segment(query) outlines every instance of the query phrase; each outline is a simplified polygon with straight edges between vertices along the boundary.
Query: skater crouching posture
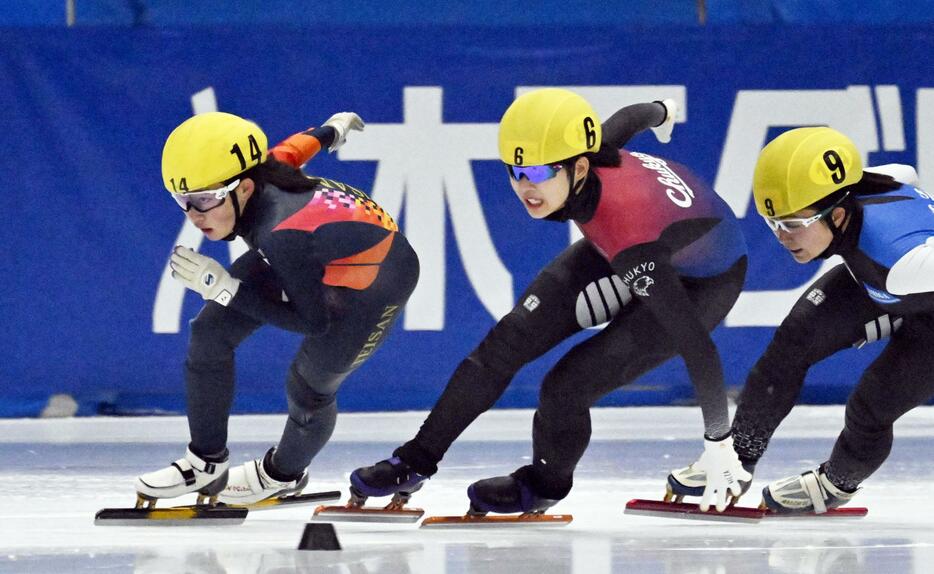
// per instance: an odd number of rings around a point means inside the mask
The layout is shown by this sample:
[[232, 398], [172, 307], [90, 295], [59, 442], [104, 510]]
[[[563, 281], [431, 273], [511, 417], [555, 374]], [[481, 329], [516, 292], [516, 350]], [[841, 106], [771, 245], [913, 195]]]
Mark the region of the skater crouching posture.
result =
[[[244, 239], [250, 249], [227, 270], [211, 258], [179, 246], [171, 254], [172, 277], [204, 297], [206, 304], [192, 323], [186, 363], [187, 409], [191, 441], [184, 457], [164, 469], [139, 476], [135, 485], [140, 497], [149, 501], [193, 492], [231, 504], [249, 504], [270, 497], [301, 491], [307, 482], [307, 466], [331, 436], [337, 415], [335, 395], [340, 384], [374, 352], [413, 291], [419, 273], [418, 258], [390, 216], [363, 192], [336, 181], [306, 176], [297, 168], [324, 146], [333, 151], [343, 144], [348, 132], [364, 127], [358, 115], [346, 112], [334, 115], [319, 128], [290, 137], [267, 154], [267, 137], [256, 124], [230, 114], [216, 112], [197, 115], [183, 122], [169, 136], [164, 147], [162, 169], [165, 186], [193, 224], [212, 240]], [[305, 335], [287, 376], [288, 418], [281, 439], [264, 457], [228, 470], [227, 425], [234, 392], [234, 351], [243, 340], [265, 323]]]
[[[763, 148], [755, 169], [754, 192], [756, 207], [782, 244], [799, 264], [837, 254], [845, 260], [811, 284], [780, 325], [765, 352], [748, 375], [732, 425], [735, 448], [746, 469], [753, 470], [779, 424], [792, 409], [810, 367], [841, 350], [892, 337], [880, 356], [864, 371], [846, 403], [845, 424], [828, 459], [817, 468], [770, 484], [763, 489], [763, 506], [782, 513], [821, 513], [850, 501], [862, 483], [880, 467], [889, 454], [893, 440], [893, 423], [903, 414], [934, 396], [934, 200], [919, 188], [914, 168], [895, 164], [863, 169], [859, 151], [845, 135], [826, 127], [795, 129], [784, 133]], [[674, 471], [668, 480], [676, 494], [691, 494], [705, 474], [695, 466]]]
[[589, 443], [591, 428], [589, 408], [600, 398], [676, 355], [683, 356], [703, 412], [706, 444], [703, 460], [711, 472], [705, 505], [716, 499], [718, 509], [725, 508], [727, 491], [738, 493], [745, 474], [732, 448], [720, 358], [708, 333], [726, 316], [742, 289], [746, 267], [746, 245], [733, 214], [723, 200], [681, 165], [649, 155], [620, 149], [635, 133], [652, 127], [661, 141], [667, 141], [674, 122], [674, 101], [639, 104], [622, 108], [602, 125], [590, 105], [580, 96], [562, 89], [541, 89], [516, 98], [499, 123], [499, 152], [512, 188], [532, 218], [575, 222], [586, 237], [567, 248], [542, 270], [511, 312], [502, 318], [458, 368], [416, 436], [396, 450], [391, 458], [351, 473], [352, 493], [358, 503], [367, 497], [414, 492], [432, 475], [451, 444], [476, 417], [493, 406], [519, 369], [578, 331], [609, 321], [605, 328], [567, 353], [544, 378], [533, 426], [533, 462], [509, 475], [472, 483], [468, 491], [473, 513], [540, 513], [569, 494], [575, 467]]

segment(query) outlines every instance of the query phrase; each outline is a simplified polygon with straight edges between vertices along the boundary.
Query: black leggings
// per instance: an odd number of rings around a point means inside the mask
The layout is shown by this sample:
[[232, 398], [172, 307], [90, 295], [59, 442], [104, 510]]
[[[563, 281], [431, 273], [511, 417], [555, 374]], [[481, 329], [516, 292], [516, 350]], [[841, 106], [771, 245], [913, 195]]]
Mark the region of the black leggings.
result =
[[798, 301], [776, 332], [766, 351], [749, 373], [733, 423], [734, 443], [742, 461], [755, 463], [762, 456], [773, 433], [794, 406], [810, 366], [843, 349], [860, 346], [892, 336], [882, 354], [864, 371], [847, 402], [844, 428], [824, 469], [836, 485], [851, 490], [880, 467], [890, 452], [893, 439], [893, 424], [902, 414], [927, 401], [934, 392], [934, 316], [914, 315], [902, 318], [886, 314], [872, 302], [843, 265], [839, 265], [817, 280]]
[[[607, 262], [585, 239], [570, 246], [541, 271], [510, 313], [502, 318], [458, 368], [415, 438], [396, 452], [419, 472], [431, 475], [450, 445], [476, 417], [493, 406], [518, 370], [581, 329], [612, 319], [604, 329], [571, 349], [544, 377], [533, 427], [533, 459], [541, 495], [560, 499], [570, 490], [573, 472], [589, 443], [591, 431], [589, 408], [606, 394], [626, 384], [675, 355], [674, 346], [647, 308], [632, 299]], [[710, 279], [684, 281], [703, 325], [710, 331], [725, 317], [741, 291], [747, 262], [743, 257], [726, 273]]]
[[[336, 392], [348, 375], [364, 363], [382, 343], [415, 287], [419, 272], [418, 258], [402, 234], [397, 234], [375, 281], [366, 290], [326, 287], [331, 321], [328, 330], [323, 335], [305, 337], [290, 367], [286, 383], [289, 417], [273, 458], [274, 465], [281, 474], [293, 476], [301, 473], [330, 438], [336, 421]], [[262, 324], [230, 308], [209, 302], [191, 323], [191, 335], [186, 364], [187, 402], [192, 451], [203, 456], [223, 452], [227, 443], [227, 425], [234, 394], [234, 352], [237, 346]], [[255, 285], [263, 285], [263, 296], [281, 301], [282, 290], [272, 270], [255, 251], [250, 251], [231, 266], [231, 275]]]

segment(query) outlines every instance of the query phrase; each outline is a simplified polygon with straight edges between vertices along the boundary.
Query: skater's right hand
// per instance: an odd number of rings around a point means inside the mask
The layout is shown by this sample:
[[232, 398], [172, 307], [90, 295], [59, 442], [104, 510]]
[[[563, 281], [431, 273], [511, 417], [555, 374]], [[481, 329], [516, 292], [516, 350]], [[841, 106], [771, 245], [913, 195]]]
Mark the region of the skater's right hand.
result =
[[222, 265], [210, 257], [203, 255], [183, 246], [176, 246], [170, 257], [171, 276], [180, 282], [186, 287], [200, 294], [204, 300], [212, 300], [224, 306], [228, 305], [239, 289], [240, 281], [232, 277]]
[[738, 498], [742, 493], [742, 487], [739, 481], [748, 481], [752, 480], [752, 475], [743, 468], [734, 449], [732, 436], [728, 435], [721, 440], [710, 440], [705, 438], [705, 449], [699, 460], [693, 465], [696, 469], [705, 471], [707, 483], [700, 504], [700, 509], [705, 512], [709, 509], [711, 502], [715, 501], [716, 511], [721, 512], [726, 509], [729, 493]]

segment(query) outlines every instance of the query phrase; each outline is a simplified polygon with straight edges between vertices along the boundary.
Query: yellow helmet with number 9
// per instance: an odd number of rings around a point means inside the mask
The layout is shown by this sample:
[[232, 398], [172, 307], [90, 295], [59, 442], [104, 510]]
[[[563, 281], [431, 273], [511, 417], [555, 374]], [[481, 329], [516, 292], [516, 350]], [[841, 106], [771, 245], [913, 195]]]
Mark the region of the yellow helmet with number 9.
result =
[[508, 165], [529, 166], [553, 164], [586, 152], [595, 152], [599, 150], [602, 136], [600, 120], [590, 104], [581, 96], [568, 90], [557, 88], [543, 88], [521, 95], [511, 104], [502, 117], [499, 127], [499, 152], [501, 160]]
[[862, 160], [859, 152], [851, 140], [841, 133], [828, 127], [807, 127], [786, 131], [773, 140], [761, 151], [754, 172], [753, 190], [757, 211], [763, 216], [773, 218], [786, 217], [812, 205], [835, 192], [860, 181], [863, 174]]
[[206, 112], [191, 117], [175, 128], [166, 140], [162, 157], [162, 174], [165, 188], [172, 193], [181, 194], [198, 191], [225, 181], [265, 161], [268, 151], [268, 141], [264, 132], [254, 123], [235, 115], [222, 112]]

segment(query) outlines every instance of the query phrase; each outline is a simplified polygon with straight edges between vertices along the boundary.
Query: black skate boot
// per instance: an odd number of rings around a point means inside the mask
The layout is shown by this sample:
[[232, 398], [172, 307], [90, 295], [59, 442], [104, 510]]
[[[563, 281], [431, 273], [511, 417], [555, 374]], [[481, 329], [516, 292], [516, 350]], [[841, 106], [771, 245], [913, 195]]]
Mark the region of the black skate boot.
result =
[[468, 488], [468, 496], [470, 500], [470, 508], [467, 515], [482, 516], [490, 512], [505, 514], [513, 513], [532, 514], [542, 514], [562, 498], [547, 498], [536, 493], [532, 488], [534, 468], [530, 466], [524, 466], [508, 476], [495, 477], [481, 480], [471, 484]]
[[[350, 499], [345, 506], [321, 506], [314, 513], [313, 520], [388, 522], [415, 522], [425, 513], [422, 509], [405, 507], [414, 492], [418, 491], [428, 476], [419, 474], [396, 455], [371, 466], [359, 468], [351, 473]], [[364, 506], [369, 497], [380, 497], [392, 495], [390, 503], [384, 507], [368, 507]]]
[[417, 473], [398, 457], [393, 457], [379, 462], [372, 466], [357, 468], [350, 476], [352, 494], [361, 500], [361, 505], [369, 497], [392, 496], [406, 499], [401, 503], [407, 502], [411, 494], [419, 490], [424, 482], [428, 477]]

